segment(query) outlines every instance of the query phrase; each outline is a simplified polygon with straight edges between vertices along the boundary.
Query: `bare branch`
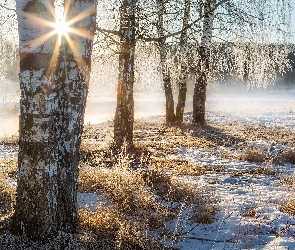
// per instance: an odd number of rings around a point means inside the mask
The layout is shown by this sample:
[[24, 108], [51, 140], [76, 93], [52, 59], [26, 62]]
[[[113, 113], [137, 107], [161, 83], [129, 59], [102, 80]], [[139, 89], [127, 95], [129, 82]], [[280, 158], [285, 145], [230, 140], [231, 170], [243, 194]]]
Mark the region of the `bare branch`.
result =
[[13, 9], [1, 4], [0, 3], [0, 7], [10, 11], [14, 11], [16, 14], [16, 9]]
[[[189, 29], [199, 22], [203, 17], [203, 15], [201, 15], [201, 16], [191, 23], [182, 29], [176, 32], [172, 33], [169, 34], [162, 37], [152, 38], [145, 37], [143, 36], [139, 36], [138, 38], [144, 41], [149, 42], [157, 42], [161, 40], [162, 39], [166, 39], [170, 37], [173, 37], [179, 35], [186, 30]], [[221, 5], [229, 1], [230, 0], [220, 0], [216, 5], [214, 10], [218, 8]]]

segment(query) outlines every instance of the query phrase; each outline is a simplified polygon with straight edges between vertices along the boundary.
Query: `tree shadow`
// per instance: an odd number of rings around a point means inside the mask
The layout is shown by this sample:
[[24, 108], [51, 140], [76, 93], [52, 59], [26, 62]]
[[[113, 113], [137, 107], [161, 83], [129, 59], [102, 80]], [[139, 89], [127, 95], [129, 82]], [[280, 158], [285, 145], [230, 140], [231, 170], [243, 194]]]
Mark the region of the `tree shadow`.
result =
[[176, 125], [168, 125], [166, 126], [173, 127], [180, 129], [184, 134], [188, 133], [192, 136], [197, 138], [204, 139], [213, 143], [217, 146], [232, 146], [245, 142], [245, 140], [241, 138], [231, 135], [225, 132], [218, 128], [211, 125], [207, 125], [207, 124], [202, 126], [192, 123], [182, 123], [184, 124]]

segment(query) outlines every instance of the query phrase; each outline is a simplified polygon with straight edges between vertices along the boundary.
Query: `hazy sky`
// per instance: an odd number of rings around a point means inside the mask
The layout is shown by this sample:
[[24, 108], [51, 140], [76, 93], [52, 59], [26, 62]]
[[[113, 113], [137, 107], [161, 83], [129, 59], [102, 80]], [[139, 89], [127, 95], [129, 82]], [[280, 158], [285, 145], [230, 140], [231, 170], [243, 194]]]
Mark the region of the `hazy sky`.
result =
[[292, 43], [295, 44], [295, 7], [292, 14], [292, 32], [293, 32], [291, 40]]
[[[10, 21], [6, 22], [5, 23], [2, 27], [2, 30], [5, 30], [2, 35], [7, 36], [8, 39], [13, 37], [13, 40], [17, 40], [14, 38], [17, 36], [12, 36], [12, 33], [16, 33], [16, 26], [17, 28], [16, 22], [11, 20], [11, 23]], [[292, 20], [291, 27], [292, 35], [290, 38], [289, 42], [295, 44], [295, 9], [294, 7], [291, 19]], [[3, 5], [7, 6], [11, 8], [15, 8], [15, 0], [0, 0], [0, 5]], [[3, 16], [7, 16], [7, 14], [11, 14], [13, 12], [9, 11], [7, 12], [5, 9], [1, 8], [0, 9], [0, 18], [1, 24], [3, 21]], [[57, 0], [58, 2], [62, 2], [62, 0]]]

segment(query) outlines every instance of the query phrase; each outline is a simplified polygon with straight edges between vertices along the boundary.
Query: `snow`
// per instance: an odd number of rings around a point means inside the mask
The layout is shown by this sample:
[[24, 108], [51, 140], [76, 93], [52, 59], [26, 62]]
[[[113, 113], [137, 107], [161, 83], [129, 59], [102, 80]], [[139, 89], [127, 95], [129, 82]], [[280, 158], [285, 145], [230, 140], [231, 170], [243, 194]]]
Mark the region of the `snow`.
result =
[[[267, 175], [263, 174], [253, 175], [246, 175], [249, 170], [260, 167], [262, 164], [230, 159], [222, 159], [215, 152], [219, 150], [214, 148], [210, 151], [198, 148], [191, 148], [179, 147], [177, 157], [197, 163], [205, 167], [225, 167], [225, 172], [208, 174], [197, 177], [185, 176], [182, 180], [198, 187], [207, 187], [213, 191], [218, 201], [219, 211], [215, 217], [215, 221], [209, 225], [201, 224], [191, 225], [192, 231], [188, 234], [183, 236], [181, 242], [173, 246], [184, 250], [195, 249], [205, 250], [216, 249], [295, 249], [295, 218], [280, 211], [281, 204], [291, 198], [290, 190], [280, 182], [281, 177], [293, 175], [295, 166], [291, 164], [280, 164], [264, 163], [268, 167], [282, 172], [277, 175]], [[259, 93], [249, 94], [245, 96], [237, 95], [230, 95], [220, 98], [213, 96], [209, 97], [207, 103], [209, 112], [206, 113], [207, 119], [214, 123], [236, 122], [240, 124], [258, 124], [268, 126], [281, 126], [282, 128], [295, 131], [295, 90], [290, 91], [271, 91], [263, 94]], [[271, 155], [275, 155], [282, 150], [286, 145], [273, 145]], [[255, 141], [253, 145], [269, 148], [269, 141]], [[250, 209], [255, 209], [255, 213], [252, 217], [246, 216]], [[241, 172], [246, 174], [235, 176], [234, 172]], [[180, 219], [185, 221], [185, 215]], [[189, 114], [186, 119], [191, 119]]]
[[98, 193], [78, 193], [77, 196], [78, 208], [81, 209], [87, 209], [91, 211], [96, 211], [97, 208], [99, 204], [99, 201], [101, 197]]
[[213, 94], [208, 97], [207, 104], [207, 108], [209, 112], [206, 113], [206, 118], [215, 123], [223, 123], [231, 121], [236, 121], [245, 124], [257, 124], [268, 126], [281, 126], [287, 129], [295, 129], [295, 90], [270, 90], [266, 91], [242, 94]]
[[[192, 225], [196, 228], [183, 238], [182, 242], [176, 246], [182, 249], [268, 249], [267, 247], [274, 245], [277, 246], [291, 244], [295, 249], [295, 243], [293, 237], [295, 234], [295, 218], [283, 213], [279, 210], [283, 201], [287, 199], [290, 194], [286, 188], [280, 182], [280, 176], [276, 175], [249, 175], [237, 176], [233, 175], [234, 172], [242, 172], [246, 173], [250, 169], [259, 167], [262, 163], [251, 163], [243, 161], [222, 159], [213, 156], [213, 155], [200, 152], [198, 149], [191, 148], [187, 150], [180, 149], [180, 157], [188, 160], [197, 162], [204, 166], [226, 166], [226, 172], [208, 174], [197, 177], [186, 176], [183, 180], [197, 187], [204, 186], [209, 187], [215, 194], [218, 201], [219, 211], [215, 218], [214, 222], [208, 225], [201, 224], [197, 225]], [[285, 174], [292, 174], [294, 171], [294, 165], [288, 164], [285, 166], [280, 166], [272, 165], [276, 169], [283, 170]], [[244, 214], [251, 208], [255, 208], [256, 214], [252, 217], [248, 217]], [[213, 181], [214, 184], [208, 184]]]

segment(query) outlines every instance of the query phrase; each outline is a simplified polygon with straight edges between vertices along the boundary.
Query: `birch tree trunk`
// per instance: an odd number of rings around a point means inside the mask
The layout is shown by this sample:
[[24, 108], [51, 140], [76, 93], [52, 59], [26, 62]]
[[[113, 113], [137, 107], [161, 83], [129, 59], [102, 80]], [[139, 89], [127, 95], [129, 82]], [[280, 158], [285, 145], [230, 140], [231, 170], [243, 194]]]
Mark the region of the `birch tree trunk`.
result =
[[134, 113], [134, 100], [133, 96], [134, 76], [134, 58], [136, 42], [135, 39], [135, 15], [137, 0], [123, 0], [120, 9], [120, 44], [119, 67], [119, 71], [117, 93], [117, 104], [115, 116], [114, 121], [114, 143], [116, 148], [121, 148], [125, 142], [128, 148], [133, 146], [133, 135]]
[[43, 42], [40, 38], [53, 29], [44, 25], [45, 24], [36, 18], [41, 18], [47, 21], [55, 22], [55, 18], [51, 15], [50, 10], [53, 6], [54, 1], [44, 1], [18, 0], [16, 4], [19, 27], [20, 73], [20, 86], [21, 90], [20, 111], [19, 143], [17, 193], [16, 203], [12, 226], [12, 230], [14, 233], [27, 235], [28, 237], [37, 238], [50, 234], [52, 230], [57, 230], [57, 197], [58, 193], [57, 182], [57, 161], [58, 150], [56, 146], [56, 138], [54, 128], [54, 116], [52, 116], [52, 112], [56, 107], [57, 86], [54, 79], [54, 71], [50, 70], [55, 66], [56, 61], [51, 59], [58, 56], [54, 54], [55, 43], [57, 42], [57, 34]]
[[157, 0], [157, 14], [158, 18], [157, 23], [157, 29], [159, 41], [158, 42], [158, 46], [160, 54], [160, 59], [162, 75], [163, 79], [166, 102], [165, 104], [166, 108], [166, 123], [175, 123], [174, 102], [173, 93], [172, 88], [171, 79], [167, 65], [167, 50], [165, 42], [164, 33], [164, 23], [163, 19], [165, 11], [165, 0]]
[[58, 139], [58, 183], [58, 201], [57, 206], [59, 230], [70, 231], [75, 231], [77, 224], [77, 202], [78, 172], [79, 158], [81, 139], [83, 128], [84, 117], [90, 77], [92, 48], [96, 25], [96, 10], [97, 0], [69, 0], [65, 2], [65, 9], [67, 9], [67, 4], [69, 4], [66, 22], [70, 23], [74, 18], [85, 15], [83, 19], [71, 25], [71, 28], [76, 30], [79, 34], [69, 33], [67, 37], [62, 36], [58, 64], [59, 96], [58, 94], [57, 128], [56, 132]]
[[199, 47], [200, 53], [200, 57], [198, 65], [196, 80], [194, 89], [193, 102], [193, 122], [201, 125], [205, 125], [205, 108], [206, 96], [207, 78], [209, 70], [210, 56], [210, 47], [212, 36], [213, 25], [214, 17], [214, 13], [216, 4], [216, 0], [206, 0], [204, 8], [203, 34], [202, 36], [200, 48]]
[[186, 58], [187, 56], [187, 31], [188, 31], [186, 27], [188, 26], [190, 15], [190, 0], [185, 0], [184, 7], [184, 12], [182, 30], [180, 38], [180, 69], [179, 84], [179, 88], [178, 101], [176, 109], [176, 122], [178, 123], [182, 123], [183, 121], [183, 117], [186, 99], [187, 87], [188, 67]]
[[[48, 26], [48, 22], [55, 23], [53, 4], [54, 0], [17, 0], [16, 4], [19, 27], [20, 71], [20, 84], [21, 90], [18, 167], [18, 180], [16, 204], [12, 224], [12, 233], [21, 234], [33, 239], [43, 239], [59, 231], [74, 231], [77, 224], [77, 206], [76, 201], [78, 156], [89, 77], [92, 44], [91, 40], [93, 33], [92, 29], [87, 33], [86, 38], [81, 39], [75, 36], [75, 48], [81, 49], [75, 56], [69, 50], [69, 45], [63, 44], [62, 50], [66, 51], [65, 55], [59, 52], [57, 35], [53, 28]], [[70, 11], [72, 16], [90, 7], [95, 10], [94, 1], [72, 1], [70, 5]], [[81, 27], [89, 28], [95, 21], [95, 14], [86, 16]], [[85, 62], [84, 67], [79, 66], [77, 57]], [[48, 34], [52, 35], [50, 39]]]

